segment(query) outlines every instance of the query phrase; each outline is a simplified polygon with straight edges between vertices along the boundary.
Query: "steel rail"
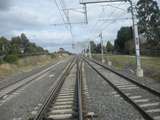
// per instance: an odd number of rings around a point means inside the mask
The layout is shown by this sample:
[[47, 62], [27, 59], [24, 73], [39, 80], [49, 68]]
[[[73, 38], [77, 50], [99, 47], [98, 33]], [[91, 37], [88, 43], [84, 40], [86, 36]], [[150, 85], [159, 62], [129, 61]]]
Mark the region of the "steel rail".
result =
[[48, 107], [52, 101], [55, 101], [55, 99], [57, 95], [57, 94], [61, 88], [65, 80], [65, 79], [68, 75], [73, 66], [74, 66], [75, 62], [75, 58], [69, 63], [71, 64], [68, 64], [64, 70], [63, 70], [61, 75], [60, 75], [56, 81], [56, 83], [51, 87], [53, 87], [51, 91], [46, 99], [38, 112], [38, 113], [34, 118], [34, 120], [43, 120], [45, 116], [45, 114], [47, 110]]
[[[5, 92], [3, 96], [3, 92], [2, 93], [0, 97], [1, 100], [7, 93], [7, 95], [11, 94], [17, 90], [27, 85], [38, 78], [52, 69], [52, 67], [48, 69], [47, 68], [41, 71], [36, 73], [37, 74], [33, 74], [33, 75], [29, 77], [35, 76], [29, 80], [25, 82], [25, 81], [25, 78], [26, 80], [28, 76], [27, 76], [23, 79], [21, 79], [10, 84], [6, 86], [1, 89], [0, 90], [1, 91], [3, 91], [12, 86], [12, 85], [19, 84], [17, 83], [21, 84], [22, 85], [16, 85], [18, 86], [17, 87], [12, 89], [9, 91], [8, 90], [6, 94]], [[42, 74], [38, 74], [41, 73], [42, 72]], [[23, 84], [20, 83], [23, 82], [25, 83], [21, 83]], [[53, 64], [56, 65], [58, 64]]]
[[126, 95], [117, 87], [111, 82], [101, 73], [94, 67], [89, 63], [89, 61], [84, 58], [83, 57], [84, 61], [86, 61], [87, 64], [97, 73], [99, 74], [97, 75], [100, 75], [113, 89], [118, 92], [121, 97], [125, 99], [123, 100], [125, 100], [129, 103], [140, 112], [141, 115], [147, 120], [155, 120], [150, 116], [142, 109], [133, 101]]
[[[49, 70], [46, 70], [46, 69], [50, 66], [49, 65], [45, 65], [47, 66], [44, 66], [44, 68], [39, 68], [42, 69], [42, 70], [36, 72], [30, 75], [27, 75], [23, 78], [9, 84], [5, 86], [0, 88], [0, 92], [1, 91], [7, 88], [8, 87], [13, 85], [19, 82], [23, 81], [29, 77], [31, 77], [37, 74], [38, 74], [40, 75], [38, 75], [36, 76], [29, 81], [31, 81], [41, 76], [43, 74], [40, 74], [39, 73], [43, 71], [44, 70], [45, 70], [47, 71], [45, 71], [42, 73], [45, 74], [46, 73], [51, 69], [53, 68], [48, 69]], [[57, 63], [55, 64], [53, 64], [53, 66], [59, 64]]]
[[[82, 79], [82, 61], [78, 60], [77, 61], [77, 84], [78, 98], [78, 111], [79, 117], [78, 115], [79, 119], [79, 120], [83, 120], [82, 104], [82, 83], [81, 85]], [[80, 60], [80, 57], [79, 58]]]
[[89, 59], [90, 61], [96, 63], [98, 65], [99, 65], [104, 68], [112, 72], [121, 77], [134, 84], [135, 84], [140, 87], [146, 90], [152, 94], [156, 95], [156, 96], [160, 97], [160, 92], [157, 91], [144, 85], [137, 82], [132, 78], [129, 77], [117, 71], [112, 69], [112, 68], [107, 67], [107, 66], [102, 64], [95, 60], [91, 59]]

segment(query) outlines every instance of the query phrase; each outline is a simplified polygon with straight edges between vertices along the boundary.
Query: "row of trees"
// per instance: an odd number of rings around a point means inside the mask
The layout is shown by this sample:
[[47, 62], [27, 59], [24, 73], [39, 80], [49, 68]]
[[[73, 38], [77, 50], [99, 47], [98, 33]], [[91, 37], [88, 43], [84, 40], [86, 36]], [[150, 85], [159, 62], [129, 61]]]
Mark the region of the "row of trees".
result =
[[[101, 53], [101, 45], [99, 42], [97, 45], [94, 41], [90, 41], [91, 51], [93, 53]], [[108, 41], [106, 45], [107, 46], [103, 46], [104, 52], [113, 52], [114, 48], [114, 47], [110, 41]]]
[[139, 21], [138, 20], [139, 33], [143, 38], [146, 41], [141, 41], [141, 46], [142, 54], [153, 55], [160, 55], [160, 10], [156, 1], [154, 0], [139, 0], [136, 7], [137, 9], [137, 17]]
[[42, 47], [38, 46], [34, 43], [30, 42], [29, 40], [23, 32], [20, 36], [17, 36], [10, 39], [12, 40], [9, 40], [4, 37], [0, 37], [0, 58], [1, 62], [3, 60], [9, 62], [14, 62], [18, 57], [22, 56], [31, 55], [40, 54], [44, 54], [48, 53], [48, 51], [43, 49]]
[[[117, 34], [117, 37], [113, 44], [109, 41], [107, 42], [105, 46], [103, 46], [104, 52], [111, 52], [117, 54], [134, 54], [135, 52], [135, 43], [134, 43], [132, 27], [121, 27]], [[148, 41], [142, 37], [140, 35], [141, 45], [141, 54], [146, 55], [154, 55], [159, 56], [160, 54], [160, 38], [157, 44], [153, 44], [150, 40]], [[91, 48], [91, 52], [94, 53], [101, 53], [101, 45], [100, 43], [96, 44], [94, 41], [90, 41]], [[149, 46], [151, 47], [148, 47]]]
[[[138, 24], [139, 33], [141, 48], [141, 54], [148, 55], [160, 55], [160, 10], [156, 1], [152, 0], [139, 0], [137, 3], [136, 8], [137, 12]], [[134, 52], [134, 44], [132, 27], [122, 27], [118, 32], [117, 37], [115, 41], [114, 47], [117, 52], [129, 54], [133, 54]]]
[[[137, 3], [136, 7], [137, 13], [138, 23], [140, 42], [141, 50], [141, 54], [148, 55], [160, 55], [160, 10], [156, 1], [152, 0], [139, 0]], [[135, 53], [134, 46], [133, 31], [132, 27], [128, 26], [124, 26], [126, 27], [121, 27], [117, 34], [117, 36], [114, 43], [114, 47], [110, 42], [108, 42], [106, 47], [103, 48], [109, 51], [113, 51], [117, 53], [124, 54], [133, 54]], [[91, 48], [93, 53], [100, 53], [100, 51], [101, 45], [99, 44], [96, 45], [92, 40], [91, 44]]]
[[117, 34], [117, 37], [114, 43], [114, 51], [118, 53], [129, 54], [133, 54], [134, 52], [134, 45], [133, 36], [132, 27], [121, 27]]

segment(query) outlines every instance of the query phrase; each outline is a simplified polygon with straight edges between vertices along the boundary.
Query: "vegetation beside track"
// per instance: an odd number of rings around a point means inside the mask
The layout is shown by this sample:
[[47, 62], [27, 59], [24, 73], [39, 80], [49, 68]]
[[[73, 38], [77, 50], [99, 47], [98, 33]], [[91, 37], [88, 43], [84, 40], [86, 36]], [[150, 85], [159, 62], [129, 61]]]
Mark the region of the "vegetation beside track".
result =
[[[123, 55], [109, 55], [109, 57], [108, 57], [111, 62], [112, 60], [112, 64], [117, 70], [126, 71], [134, 72], [135, 74], [136, 66], [135, 56]], [[145, 76], [156, 80], [160, 80], [160, 57], [150, 57], [144, 56], [140, 59], [142, 60], [142, 67], [144, 70], [144, 74]], [[93, 57], [94, 58], [97, 60], [101, 60], [101, 55], [99, 54], [94, 54]], [[104, 57], [107, 62], [107, 55], [104, 56], [106, 57]]]
[[44, 55], [30, 56], [18, 59], [19, 60], [15, 63], [11, 63], [13, 64], [8, 63], [0, 64], [0, 80], [5, 78], [5, 77], [19, 73], [26, 72], [28, 72], [36, 68], [38, 68], [48, 64], [52, 62], [53, 63], [54, 63], [67, 57], [69, 55], [65, 54], [55, 54], [57, 53], [50, 55]]

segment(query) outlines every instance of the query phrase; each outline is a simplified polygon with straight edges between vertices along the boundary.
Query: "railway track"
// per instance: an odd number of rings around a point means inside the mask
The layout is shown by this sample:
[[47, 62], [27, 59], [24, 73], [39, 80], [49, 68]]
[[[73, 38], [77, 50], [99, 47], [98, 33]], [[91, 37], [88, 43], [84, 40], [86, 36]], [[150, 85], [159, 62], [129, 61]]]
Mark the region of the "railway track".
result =
[[[59, 63], [52, 65], [49, 67], [31, 76], [27, 77], [22, 80], [19, 80], [7, 85], [7, 86], [2, 87], [0, 90], [0, 104], [4, 104], [2, 103], [5, 102], [7, 98], [8, 97], [18, 90], [19, 90], [26, 86], [33, 81], [37, 80], [43, 77], [52, 69], [57, 65], [61, 63], [59, 61]], [[15, 94], [17, 94], [16, 92]]]
[[[31, 80], [35, 79], [44, 73], [48, 72], [50, 70], [57, 65], [61, 63], [62, 62], [59, 62], [55, 64], [51, 64], [50, 66], [44, 66], [44, 68], [40, 68], [41, 70], [30, 75], [25, 76], [23, 79], [19, 79], [12, 82], [12, 81], [9, 83], [8, 83], [5, 85], [1, 87], [0, 86], [0, 91], [4, 90], [6, 88], [15, 84], [19, 82], [25, 81], [27, 79], [31, 79]], [[5, 81], [6, 80], [2, 80], [1, 82]]]
[[88, 65], [98, 73], [113, 89], [114, 87], [115, 93], [114, 91], [113, 95], [119, 95], [125, 100], [132, 105], [133, 105], [134, 108], [139, 111], [142, 116], [147, 120], [160, 120], [160, 93], [146, 86], [134, 81], [126, 76], [122, 75], [119, 73], [105, 66], [98, 62], [84, 58], [84, 59]]
[[82, 80], [81, 69], [82, 63], [77, 59], [78, 60], [74, 60], [71, 64], [66, 67], [60, 76], [57, 80], [57, 81], [58, 82], [53, 85], [51, 93], [48, 96], [40, 109], [38, 113], [35, 117], [34, 120], [83, 120], [82, 103], [82, 96], [84, 91], [82, 91], [81, 78]]

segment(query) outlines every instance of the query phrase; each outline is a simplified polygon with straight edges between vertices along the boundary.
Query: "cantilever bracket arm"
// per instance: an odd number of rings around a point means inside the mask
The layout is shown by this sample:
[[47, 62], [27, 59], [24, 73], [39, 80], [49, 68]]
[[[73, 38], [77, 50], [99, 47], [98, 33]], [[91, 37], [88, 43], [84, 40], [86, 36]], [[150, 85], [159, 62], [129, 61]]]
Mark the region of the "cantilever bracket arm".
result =
[[84, 0], [80, 1], [80, 4], [93, 4], [98, 3], [111, 2], [126, 2], [131, 0], [108, 0], [96, 1], [97, 0], [93, 1], [82, 1]]

